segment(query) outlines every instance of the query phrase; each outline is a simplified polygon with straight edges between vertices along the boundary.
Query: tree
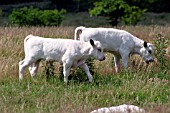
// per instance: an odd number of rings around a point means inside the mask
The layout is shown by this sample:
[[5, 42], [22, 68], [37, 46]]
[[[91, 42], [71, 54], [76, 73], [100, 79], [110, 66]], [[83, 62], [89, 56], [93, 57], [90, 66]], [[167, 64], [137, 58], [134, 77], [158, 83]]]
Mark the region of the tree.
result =
[[126, 24], [135, 24], [138, 20], [139, 22], [140, 18], [142, 15], [146, 10], [147, 9], [143, 9], [143, 10], [136, 6], [131, 6], [124, 0], [103, 0], [99, 2], [95, 2], [94, 5], [95, 7], [93, 9], [89, 9], [89, 13], [92, 15], [97, 16], [106, 16], [110, 17], [111, 23], [110, 21], [111, 25], [116, 25], [121, 21], [125, 23]]

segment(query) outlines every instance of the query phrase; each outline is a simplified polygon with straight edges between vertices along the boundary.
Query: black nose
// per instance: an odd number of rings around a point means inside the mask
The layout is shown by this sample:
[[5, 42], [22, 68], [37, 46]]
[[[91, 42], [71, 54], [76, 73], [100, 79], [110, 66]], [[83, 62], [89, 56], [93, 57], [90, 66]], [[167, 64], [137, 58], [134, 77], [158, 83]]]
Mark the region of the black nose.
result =
[[150, 62], [154, 62], [154, 59], [149, 59], [151, 60], [147, 60], [146, 63], [149, 64]]
[[154, 59], [150, 59], [152, 60], [149, 60], [149, 62], [154, 62]]
[[147, 60], [146, 63], [149, 64], [149, 60]]
[[103, 57], [103, 59], [98, 60], [101, 61], [105, 60], [105, 57]]
[[105, 57], [102, 59], [105, 60]]

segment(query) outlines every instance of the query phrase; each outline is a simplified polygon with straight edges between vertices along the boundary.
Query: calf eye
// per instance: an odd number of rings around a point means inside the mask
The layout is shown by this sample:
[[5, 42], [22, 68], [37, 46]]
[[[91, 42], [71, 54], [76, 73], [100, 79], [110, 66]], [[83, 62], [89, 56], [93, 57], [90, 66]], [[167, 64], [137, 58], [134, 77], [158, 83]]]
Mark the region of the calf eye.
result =
[[147, 51], [151, 54], [152, 53], [151, 50], [149, 50]]
[[101, 52], [101, 49], [98, 49], [99, 52]]

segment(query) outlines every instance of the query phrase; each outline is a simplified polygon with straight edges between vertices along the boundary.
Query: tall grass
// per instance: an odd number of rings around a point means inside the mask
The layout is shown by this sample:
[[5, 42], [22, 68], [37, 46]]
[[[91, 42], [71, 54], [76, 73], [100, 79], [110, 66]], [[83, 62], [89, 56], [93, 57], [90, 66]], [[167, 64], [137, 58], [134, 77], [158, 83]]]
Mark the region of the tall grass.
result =
[[[147, 112], [156, 113], [170, 113], [170, 82], [169, 71], [163, 74], [160, 65], [156, 62], [149, 65], [145, 64], [141, 58], [137, 56], [132, 56], [129, 61], [129, 72], [125, 73], [122, 66], [120, 74], [116, 74], [113, 67], [112, 59], [112, 55], [106, 52], [106, 60], [101, 62], [95, 60], [94, 65], [94, 83], [90, 84], [85, 81], [87, 77], [83, 75], [84, 80], [80, 80], [73, 77], [69, 81], [68, 85], [64, 84], [62, 77], [59, 77], [59, 66], [56, 62], [55, 67], [55, 76], [47, 82], [44, 71], [45, 62], [41, 63], [39, 71], [37, 77], [38, 82], [34, 82], [27, 71], [22, 82], [18, 82], [18, 62], [24, 58], [23, 43], [24, 38], [29, 34], [37, 35], [46, 37], [59, 38], [73, 38], [74, 32], [75, 27], [0, 27], [0, 96], [0, 112], [8, 113], [15, 112], [39, 112], [44, 113], [48, 112], [63, 113], [87, 113], [95, 109], [102, 107], [108, 106], [108, 107], [121, 104], [133, 104], [144, 108]], [[117, 28], [126, 30], [137, 36], [142, 39], [149, 42], [153, 42], [156, 38], [157, 34], [162, 34], [165, 39], [169, 41], [170, 39], [170, 26], [120, 26]], [[170, 64], [169, 59], [164, 63]]]

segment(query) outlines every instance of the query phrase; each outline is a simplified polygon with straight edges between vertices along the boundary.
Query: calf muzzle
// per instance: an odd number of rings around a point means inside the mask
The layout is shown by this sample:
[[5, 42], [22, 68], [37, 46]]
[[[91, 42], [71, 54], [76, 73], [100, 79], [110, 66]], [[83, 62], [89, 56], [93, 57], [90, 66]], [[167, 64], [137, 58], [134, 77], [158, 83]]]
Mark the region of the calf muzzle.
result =
[[98, 60], [101, 61], [105, 60], [105, 57], [103, 57], [103, 59]]
[[150, 62], [154, 62], [154, 59], [149, 59], [151, 60], [147, 60], [146, 63], [149, 64]]

